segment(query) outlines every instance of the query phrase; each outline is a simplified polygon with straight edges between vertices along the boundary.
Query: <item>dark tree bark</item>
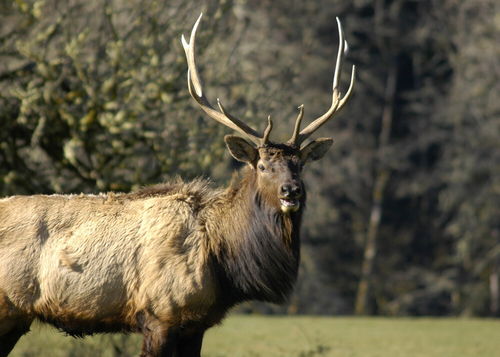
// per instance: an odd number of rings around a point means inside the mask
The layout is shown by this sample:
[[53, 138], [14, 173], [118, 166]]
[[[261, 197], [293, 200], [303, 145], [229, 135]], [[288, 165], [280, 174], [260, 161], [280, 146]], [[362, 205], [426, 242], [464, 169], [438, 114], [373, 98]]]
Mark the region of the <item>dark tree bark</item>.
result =
[[[365, 241], [363, 261], [361, 271], [361, 276], [358, 287], [355, 305], [355, 314], [362, 315], [371, 313], [369, 306], [369, 300], [372, 294], [372, 289], [371, 285], [377, 253], [377, 241], [379, 228], [383, 211], [383, 201], [385, 189], [390, 177], [390, 170], [387, 168], [378, 159], [372, 194], [372, 204]], [[388, 146], [393, 119], [394, 106], [397, 76], [397, 68], [395, 62], [390, 68], [387, 78], [385, 92], [384, 105], [382, 117], [382, 124], [379, 138], [378, 157], [383, 154], [384, 149]]]

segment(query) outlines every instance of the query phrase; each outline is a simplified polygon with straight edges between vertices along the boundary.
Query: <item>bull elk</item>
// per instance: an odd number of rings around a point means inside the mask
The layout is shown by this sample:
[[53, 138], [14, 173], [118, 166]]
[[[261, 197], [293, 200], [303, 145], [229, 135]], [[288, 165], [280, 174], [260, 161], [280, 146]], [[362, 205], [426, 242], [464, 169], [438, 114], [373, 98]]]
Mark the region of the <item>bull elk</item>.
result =
[[196, 31], [201, 19], [201, 14], [192, 30], [189, 42], [182, 38], [188, 66], [187, 74], [189, 93], [209, 117], [242, 134], [253, 143], [237, 136], [227, 135], [224, 140], [232, 156], [246, 165], [226, 188], [211, 188], [209, 182], [201, 180], [187, 182], [177, 181], [150, 187], [129, 194], [11, 196], [0, 200], [0, 356], [7, 356], [21, 336], [28, 332], [34, 319], [49, 323], [70, 335], [77, 336], [105, 332], [137, 332], [143, 335], [142, 356], [200, 356], [203, 335], [207, 329], [221, 321], [231, 307], [243, 301], [256, 300], [281, 303], [289, 296], [296, 279], [299, 261], [299, 235], [302, 215], [306, 201], [306, 192], [300, 177], [303, 166], [308, 162], [320, 159], [332, 145], [332, 138], [315, 139], [306, 145], [301, 144], [344, 106], [353, 88], [355, 69], [353, 65], [349, 88], [342, 98], [339, 89], [341, 66], [346, 46], [340, 22], [337, 18], [340, 43], [334, 73], [332, 103], [329, 110], [300, 131], [304, 111], [301, 105], [291, 138], [286, 143], [274, 143], [268, 139], [273, 125], [269, 117], [266, 128], [261, 134], [227, 112], [218, 100], [218, 111], [210, 103], [203, 90], [195, 61], [195, 43]]

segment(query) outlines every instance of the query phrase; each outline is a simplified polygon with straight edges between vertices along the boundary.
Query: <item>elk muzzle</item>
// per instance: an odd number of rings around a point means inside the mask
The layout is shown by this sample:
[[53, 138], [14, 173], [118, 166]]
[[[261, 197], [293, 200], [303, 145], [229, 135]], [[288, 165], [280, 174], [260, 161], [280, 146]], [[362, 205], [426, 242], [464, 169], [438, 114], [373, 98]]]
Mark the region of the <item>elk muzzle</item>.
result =
[[279, 196], [281, 208], [282, 212], [287, 214], [291, 212], [296, 212], [300, 207], [300, 199], [302, 195], [302, 188], [300, 184], [294, 182], [290, 182], [284, 184], [280, 186], [279, 191]]

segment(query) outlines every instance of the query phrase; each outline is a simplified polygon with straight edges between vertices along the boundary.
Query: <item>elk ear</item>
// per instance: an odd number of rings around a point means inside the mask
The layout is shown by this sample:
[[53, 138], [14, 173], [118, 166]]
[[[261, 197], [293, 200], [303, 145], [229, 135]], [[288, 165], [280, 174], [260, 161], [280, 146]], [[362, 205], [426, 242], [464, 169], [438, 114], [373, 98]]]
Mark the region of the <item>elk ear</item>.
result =
[[301, 159], [304, 164], [309, 161], [313, 161], [321, 159], [330, 148], [333, 143], [333, 138], [320, 138], [311, 142], [301, 149]]
[[231, 135], [227, 135], [223, 138], [229, 151], [234, 158], [239, 161], [248, 163], [253, 165], [257, 160], [258, 152], [256, 148], [251, 144], [242, 138], [237, 136]]

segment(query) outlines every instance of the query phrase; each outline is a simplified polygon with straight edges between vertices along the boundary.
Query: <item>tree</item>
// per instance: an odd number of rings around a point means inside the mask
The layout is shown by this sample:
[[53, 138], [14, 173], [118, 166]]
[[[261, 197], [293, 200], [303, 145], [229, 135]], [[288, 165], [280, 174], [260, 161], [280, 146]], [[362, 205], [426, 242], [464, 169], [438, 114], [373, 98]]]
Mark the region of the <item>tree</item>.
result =
[[446, 15], [440, 19], [449, 27], [453, 49], [450, 53], [450, 62], [454, 74], [446, 104], [439, 113], [440, 119], [449, 128], [446, 143], [443, 148], [443, 157], [440, 168], [447, 184], [439, 196], [440, 208], [447, 219], [445, 223], [445, 232], [453, 238], [453, 263], [457, 271], [457, 279], [454, 292], [457, 312], [468, 315], [479, 314], [499, 316], [498, 305], [500, 301], [498, 288], [500, 253], [500, 224], [498, 218], [500, 214], [500, 143], [497, 136], [500, 131], [500, 104], [497, 99], [500, 88], [500, 70], [497, 65], [498, 59], [497, 43], [499, 30], [494, 14], [498, 12], [498, 4], [493, 1], [464, 1], [460, 3], [445, 1]]
[[[222, 131], [213, 123], [201, 119], [201, 114], [195, 112], [186, 90], [185, 61], [179, 39], [182, 32], [196, 17], [200, 9], [184, 2], [128, 1], [110, 1], [90, 3], [84, 1], [64, 2], [53, 0], [3, 4], [7, 14], [2, 22], [2, 66], [0, 70], [2, 149], [0, 153], [0, 190], [3, 194], [116, 190], [127, 191], [134, 187], [163, 180], [174, 173], [188, 177], [206, 173], [222, 154]], [[207, 4], [210, 23], [201, 35], [202, 44], [213, 35], [219, 19], [228, 7], [215, 1]], [[214, 137], [207, 145], [206, 136]]]

